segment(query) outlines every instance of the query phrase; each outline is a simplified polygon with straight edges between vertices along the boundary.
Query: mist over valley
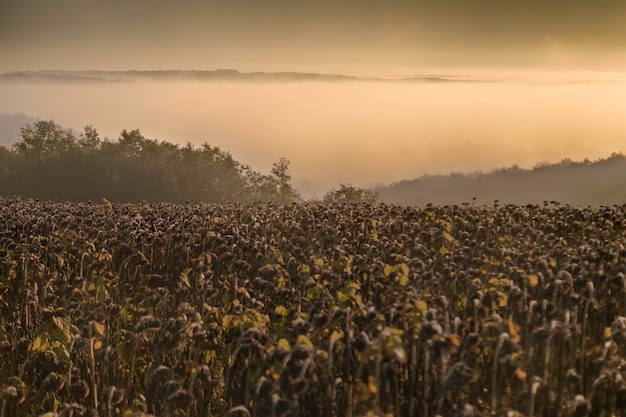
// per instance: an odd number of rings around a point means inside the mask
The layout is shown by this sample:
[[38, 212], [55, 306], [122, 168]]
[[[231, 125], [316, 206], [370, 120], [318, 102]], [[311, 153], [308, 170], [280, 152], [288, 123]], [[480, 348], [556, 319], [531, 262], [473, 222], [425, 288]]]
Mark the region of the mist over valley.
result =
[[[267, 173], [277, 158], [284, 157], [291, 161], [294, 183], [305, 197], [319, 197], [330, 188], [344, 182], [366, 187], [419, 177], [425, 174], [465, 173], [517, 165], [528, 168], [543, 162], [557, 162], [564, 158], [577, 160], [601, 158], [623, 150], [626, 124], [622, 109], [626, 108], [626, 85], [619, 73], [584, 74], [576, 73], [458, 73], [448, 71], [443, 75], [396, 75], [390, 79], [330, 74], [270, 73], [240, 82], [249, 73], [205, 71], [205, 79], [189, 79], [188, 71], [62, 72], [47, 71], [20, 78], [0, 75], [0, 113], [21, 113], [56, 122], [79, 131], [86, 125], [94, 126], [103, 137], [116, 138], [123, 129], [139, 129], [144, 136], [183, 145], [207, 143], [230, 152], [238, 160]], [[168, 75], [169, 81], [155, 81], [155, 74]], [[91, 77], [75, 82], [67, 78]], [[116, 78], [117, 82], [100, 82]]]

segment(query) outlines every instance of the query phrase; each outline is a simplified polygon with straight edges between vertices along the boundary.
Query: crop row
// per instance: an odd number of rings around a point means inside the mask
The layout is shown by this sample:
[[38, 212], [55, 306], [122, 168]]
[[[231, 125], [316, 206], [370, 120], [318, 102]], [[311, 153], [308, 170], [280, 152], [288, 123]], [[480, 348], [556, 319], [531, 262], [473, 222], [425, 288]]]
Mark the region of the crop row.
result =
[[0, 416], [143, 416], [329, 416], [392, 415], [405, 417], [464, 416], [487, 414], [542, 416], [626, 415], [625, 353], [626, 345], [626, 207], [578, 208], [550, 205], [487, 207], [460, 206], [413, 208], [384, 205], [259, 204], [255, 205], [78, 204], [0, 197]]

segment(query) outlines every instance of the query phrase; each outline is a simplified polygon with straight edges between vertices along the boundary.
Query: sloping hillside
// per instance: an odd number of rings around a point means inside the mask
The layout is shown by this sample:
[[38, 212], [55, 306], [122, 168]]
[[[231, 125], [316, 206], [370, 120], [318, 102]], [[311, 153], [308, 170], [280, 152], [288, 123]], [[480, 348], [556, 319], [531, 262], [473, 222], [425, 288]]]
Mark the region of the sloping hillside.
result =
[[397, 204], [422, 206], [430, 203], [438, 205], [472, 203], [490, 205], [497, 199], [502, 204], [516, 204], [539, 203], [546, 201], [557, 201], [564, 204], [581, 205], [606, 205], [626, 203], [626, 157], [620, 153], [601, 160], [576, 162], [567, 159], [555, 164], [543, 164], [531, 169], [522, 169], [516, 166], [487, 173], [455, 174], [436, 176], [425, 176], [411, 180], [400, 181], [377, 189], [384, 201]]

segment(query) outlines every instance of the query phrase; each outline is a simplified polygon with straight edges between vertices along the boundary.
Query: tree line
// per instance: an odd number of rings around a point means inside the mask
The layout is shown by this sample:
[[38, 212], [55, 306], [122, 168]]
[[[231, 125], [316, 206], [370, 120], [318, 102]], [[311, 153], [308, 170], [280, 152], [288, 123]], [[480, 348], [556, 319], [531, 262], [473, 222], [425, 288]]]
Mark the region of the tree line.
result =
[[483, 205], [492, 205], [497, 199], [500, 204], [538, 204], [553, 202], [584, 206], [594, 206], [620, 204], [626, 203], [626, 157], [621, 153], [614, 153], [608, 157], [592, 161], [588, 159], [581, 161], [564, 159], [556, 163], [542, 163], [531, 169], [525, 169], [515, 166], [494, 170], [490, 172], [478, 172], [466, 174], [456, 173], [445, 175], [427, 175], [411, 180], [400, 181], [375, 189], [385, 202], [403, 205], [425, 206], [426, 204], [449, 205], [469, 203]]
[[160, 201], [177, 203], [192, 202], [218, 202], [226, 200], [242, 202], [265, 201], [288, 203], [301, 199], [298, 191], [292, 186], [288, 160], [281, 158], [273, 167], [269, 174], [263, 174], [234, 159], [230, 153], [206, 144], [196, 148], [190, 144], [183, 146], [144, 137], [139, 130], [123, 131], [117, 139], [102, 139], [96, 129], [87, 125], [80, 134], [65, 128], [50, 120], [32, 123], [21, 128], [19, 141], [10, 148], [0, 146], [0, 195], [18, 195], [28, 197], [74, 201], [99, 201], [103, 198], [118, 202]]

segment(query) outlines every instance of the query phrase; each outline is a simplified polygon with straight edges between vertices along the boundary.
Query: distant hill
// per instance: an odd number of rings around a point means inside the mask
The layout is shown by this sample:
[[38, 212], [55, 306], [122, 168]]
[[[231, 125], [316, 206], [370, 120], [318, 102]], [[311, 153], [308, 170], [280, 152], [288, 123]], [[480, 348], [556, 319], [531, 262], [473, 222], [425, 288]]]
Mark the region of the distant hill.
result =
[[452, 76], [420, 75], [405, 77], [390, 78], [370, 77], [361, 77], [337, 74], [290, 72], [241, 72], [235, 69], [219, 69], [215, 70], [160, 70], [140, 71], [136, 70], [120, 71], [87, 70], [83, 71], [44, 70], [38, 71], [16, 71], [0, 74], [0, 81], [27, 81], [77, 83], [88, 83], [133, 82], [149, 80], [156, 81], [219, 81], [242, 82], [302, 82], [306, 81], [329, 82], [355, 82], [359, 81], [378, 82], [476, 82], [480, 80]]
[[10, 147], [19, 140], [20, 136], [19, 136], [21, 127], [27, 124], [31, 124], [41, 119], [20, 113], [13, 114], [5, 113], [0, 113], [0, 146]]
[[492, 205], [496, 199], [501, 204], [523, 204], [556, 201], [560, 203], [576, 205], [601, 205], [626, 204], [626, 156], [620, 153], [601, 160], [576, 162], [566, 159], [554, 164], [542, 164], [532, 169], [522, 169], [516, 166], [485, 173], [456, 174], [432, 176], [426, 175], [420, 178], [396, 182], [388, 186], [378, 187], [376, 190], [385, 202], [407, 205], [423, 206], [429, 203], [437, 205], [445, 205], [473, 203], [475, 198], [475, 204]]

